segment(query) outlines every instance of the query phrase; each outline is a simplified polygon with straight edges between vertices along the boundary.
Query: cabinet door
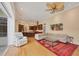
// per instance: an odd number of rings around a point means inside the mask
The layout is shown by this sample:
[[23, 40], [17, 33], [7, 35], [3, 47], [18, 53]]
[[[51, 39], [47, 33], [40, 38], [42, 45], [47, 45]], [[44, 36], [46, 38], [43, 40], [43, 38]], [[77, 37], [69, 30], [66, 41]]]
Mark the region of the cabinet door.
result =
[[23, 32], [24, 30], [24, 25], [19, 24], [18, 26], [18, 30], [19, 32]]

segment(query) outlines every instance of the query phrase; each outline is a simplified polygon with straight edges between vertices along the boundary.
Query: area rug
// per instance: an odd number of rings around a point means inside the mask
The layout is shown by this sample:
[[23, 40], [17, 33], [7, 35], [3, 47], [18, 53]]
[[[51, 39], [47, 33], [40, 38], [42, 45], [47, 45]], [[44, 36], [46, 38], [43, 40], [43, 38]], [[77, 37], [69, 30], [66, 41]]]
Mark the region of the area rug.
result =
[[46, 48], [52, 52], [59, 56], [71, 56], [78, 46], [79, 45], [77, 45], [70, 43], [65, 43], [57, 41], [54, 43], [58, 43], [53, 46], [50, 46], [52, 45], [45, 43], [48, 41], [44, 39], [41, 40], [38, 40], [39, 43]]

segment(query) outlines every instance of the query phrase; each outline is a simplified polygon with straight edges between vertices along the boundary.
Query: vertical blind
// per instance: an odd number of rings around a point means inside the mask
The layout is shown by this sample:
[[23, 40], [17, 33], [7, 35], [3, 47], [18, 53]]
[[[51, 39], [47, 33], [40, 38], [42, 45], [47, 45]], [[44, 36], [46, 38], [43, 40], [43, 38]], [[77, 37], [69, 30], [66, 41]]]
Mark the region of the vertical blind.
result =
[[0, 18], [0, 37], [8, 36], [7, 35], [7, 18], [1, 17]]

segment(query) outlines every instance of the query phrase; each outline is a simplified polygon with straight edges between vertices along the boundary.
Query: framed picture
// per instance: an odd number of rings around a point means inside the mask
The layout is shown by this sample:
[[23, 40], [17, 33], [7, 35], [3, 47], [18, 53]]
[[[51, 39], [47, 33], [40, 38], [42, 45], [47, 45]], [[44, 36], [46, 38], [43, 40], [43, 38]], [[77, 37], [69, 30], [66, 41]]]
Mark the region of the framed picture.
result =
[[61, 23], [56, 24], [50, 25], [52, 30], [58, 31], [63, 30], [63, 24]]

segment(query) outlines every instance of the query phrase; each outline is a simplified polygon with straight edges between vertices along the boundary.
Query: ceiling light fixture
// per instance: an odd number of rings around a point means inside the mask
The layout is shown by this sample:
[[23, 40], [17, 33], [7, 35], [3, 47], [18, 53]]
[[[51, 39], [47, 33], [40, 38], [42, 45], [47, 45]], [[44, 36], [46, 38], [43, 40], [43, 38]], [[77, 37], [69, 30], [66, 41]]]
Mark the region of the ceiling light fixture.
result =
[[53, 2], [51, 3], [47, 3], [47, 7], [49, 8], [46, 10], [51, 12], [49, 13], [53, 13], [64, 10], [64, 3], [62, 2]]
[[23, 8], [20, 9], [23, 10]]

